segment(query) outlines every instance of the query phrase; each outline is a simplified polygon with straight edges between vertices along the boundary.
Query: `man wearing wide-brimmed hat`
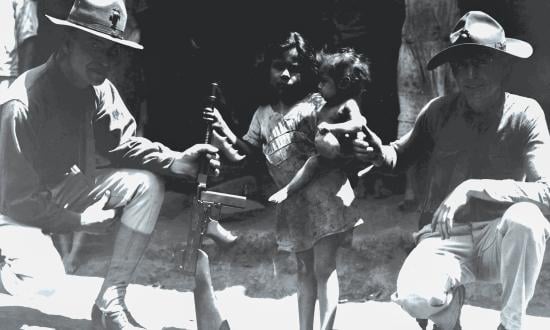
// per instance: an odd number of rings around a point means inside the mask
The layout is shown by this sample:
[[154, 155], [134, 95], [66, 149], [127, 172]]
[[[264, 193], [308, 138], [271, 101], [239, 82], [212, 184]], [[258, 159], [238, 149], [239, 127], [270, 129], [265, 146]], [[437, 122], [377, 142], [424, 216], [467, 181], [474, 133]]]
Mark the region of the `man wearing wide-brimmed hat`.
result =
[[546, 240], [550, 234], [550, 225], [544, 215], [550, 213], [550, 138], [543, 110], [535, 100], [505, 92], [504, 83], [515, 60], [530, 57], [532, 49], [529, 43], [506, 37], [500, 24], [487, 14], [475, 10], [466, 14], [459, 20], [450, 36], [451, 45], [434, 56], [428, 63], [428, 70], [446, 62], [450, 62], [459, 92], [431, 100], [420, 113], [413, 129], [404, 137], [388, 145], [382, 145], [373, 133], [365, 140], [355, 140], [356, 154], [365, 160], [395, 168], [405, 168], [423, 154], [429, 153], [429, 172], [426, 198], [423, 204], [421, 217], [431, 223], [415, 234], [417, 245], [404, 262], [397, 281], [397, 291], [392, 297], [406, 312], [419, 319], [432, 319], [435, 329], [452, 330], [460, 329], [460, 311], [466, 295], [463, 284], [477, 280], [501, 283], [503, 288], [500, 330], [517, 330], [522, 328], [527, 306], [533, 294], [544, 256]]
[[[67, 27], [65, 38], [61, 46], [46, 63], [25, 73], [15, 81], [0, 102], [0, 248], [3, 261], [0, 265], [0, 289], [16, 295], [33, 294], [54, 289], [62, 280], [64, 273], [63, 264], [49, 237], [43, 233], [61, 233], [79, 230], [94, 233], [105, 232], [116, 217], [120, 222], [108, 271], [92, 310], [92, 322], [95, 329], [142, 329], [128, 311], [124, 300], [128, 283], [148, 243], [158, 217], [164, 194], [163, 182], [159, 174], [190, 178], [197, 176], [199, 155], [206, 154], [214, 173], [220, 172], [217, 149], [210, 145], [196, 145], [182, 152], [176, 152], [160, 144], [135, 136], [136, 124], [114, 86], [106, 78], [116, 61], [119, 47], [124, 46], [141, 49], [142, 45], [122, 39], [127, 17], [123, 0], [76, 0], [66, 20], [49, 17], [52, 22]], [[214, 304], [206, 256], [201, 252], [197, 269], [197, 315], [216, 325], [221, 324], [221, 317]]]

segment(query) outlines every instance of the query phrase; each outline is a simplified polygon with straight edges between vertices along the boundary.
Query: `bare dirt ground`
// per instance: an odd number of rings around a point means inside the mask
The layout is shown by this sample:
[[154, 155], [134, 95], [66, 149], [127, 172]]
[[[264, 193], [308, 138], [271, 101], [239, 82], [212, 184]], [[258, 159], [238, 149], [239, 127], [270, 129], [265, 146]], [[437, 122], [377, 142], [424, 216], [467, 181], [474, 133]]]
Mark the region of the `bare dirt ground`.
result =
[[[292, 255], [276, 250], [274, 208], [268, 205], [265, 209], [227, 216], [223, 225], [240, 236], [238, 242], [229, 249], [219, 247], [207, 239], [204, 246], [210, 257], [214, 285], [222, 306], [238, 329], [295, 329], [297, 323], [295, 277], [296, 264]], [[417, 228], [417, 216], [415, 212], [400, 213], [396, 206], [403, 196], [397, 195], [378, 200], [370, 195], [362, 198], [356, 210], [366, 219], [365, 224], [356, 229], [350, 246], [341, 249], [338, 256], [338, 268], [341, 292], [341, 303], [336, 325], [340, 329], [361, 329], [372, 328], [363, 323], [376, 320], [378, 329], [419, 329], [413, 321], [388, 300], [394, 290], [398, 271], [412, 243], [410, 234]], [[192, 307], [191, 280], [184, 278], [178, 268], [178, 252], [186, 238], [186, 222], [190, 215], [190, 195], [168, 191], [160, 219], [149, 247], [139, 266], [132, 286], [129, 290], [129, 304], [143, 315], [155, 314], [159, 321], [144, 319], [144, 323], [162, 329], [194, 329]], [[59, 307], [52, 306], [51, 302], [23, 301], [0, 295], [0, 329], [88, 329], [90, 308], [108, 264], [113, 235], [87, 237], [77, 270], [67, 283], [67, 295], [78, 293], [81, 299], [58, 297]], [[497, 328], [500, 286], [476, 283], [467, 287], [467, 307], [463, 315], [463, 323], [472, 325], [469, 329], [481, 329], [476, 318], [490, 319], [488, 329]], [[546, 322], [543, 328], [550, 328], [550, 258], [547, 252], [537, 289], [528, 311], [536, 320]], [[274, 319], [269, 324], [253, 321], [254, 317]], [[78, 312], [65, 312], [64, 304], [71, 304]], [[167, 296], [181, 302], [166, 305]], [[181, 319], [170, 321], [176, 314]], [[187, 311], [184, 317], [181, 312], [182, 308]], [[538, 325], [530, 329], [543, 329]], [[174, 306], [180, 303], [188, 307]], [[253, 311], [242, 311], [251, 307]]]

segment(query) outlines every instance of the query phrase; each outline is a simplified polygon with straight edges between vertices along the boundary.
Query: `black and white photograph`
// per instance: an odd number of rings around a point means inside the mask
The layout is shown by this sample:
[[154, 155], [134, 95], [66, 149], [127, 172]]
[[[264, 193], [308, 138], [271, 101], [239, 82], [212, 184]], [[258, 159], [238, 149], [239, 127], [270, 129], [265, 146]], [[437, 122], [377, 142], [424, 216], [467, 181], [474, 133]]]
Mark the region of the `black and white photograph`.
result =
[[550, 4], [543, 0], [201, 0], [0, 0], [0, 330], [489, 330], [550, 330], [550, 253], [546, 252], [550, 233]]

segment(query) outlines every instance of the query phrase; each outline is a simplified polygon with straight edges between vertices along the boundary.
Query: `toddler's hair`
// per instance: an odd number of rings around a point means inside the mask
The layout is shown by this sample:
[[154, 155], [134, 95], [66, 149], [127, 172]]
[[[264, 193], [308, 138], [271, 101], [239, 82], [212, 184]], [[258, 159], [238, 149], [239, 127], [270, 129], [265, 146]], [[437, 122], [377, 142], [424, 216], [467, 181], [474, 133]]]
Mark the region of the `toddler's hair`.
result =
[[[304, 97], [308, 94], [316, 90], [318, 64], [315, 51], [311, 47], [306, 39], [298, 32], [284, 32], [276, 37], [267, 47], [261, 60], [258, 64], [259, 73], [263, 77], [262, 82], [268, 80], [271, 65], [274, 60], [282, 57], [285, 52], [294, 48], [298, 54], [298, 63], [301, 76], [300, 82], [297, 87], [292, 96], [296, 101]], [[260, 103], [267, 103], [271, 101], [267, 92], [261, 98]], [[264, 87], [269, 89], [269, 85]]]
[[369, 83], [371, 78], [368, 60], [363, 55], [358, 53], [353, 48], [343, 48], [334, 53], [320, 52], [318, 56], [320, 65], [319, 72], [326, 74], [334, 80], [339, 90], [339, 96], [347, 98], [359, 98], [366, 88], [367, 83]]

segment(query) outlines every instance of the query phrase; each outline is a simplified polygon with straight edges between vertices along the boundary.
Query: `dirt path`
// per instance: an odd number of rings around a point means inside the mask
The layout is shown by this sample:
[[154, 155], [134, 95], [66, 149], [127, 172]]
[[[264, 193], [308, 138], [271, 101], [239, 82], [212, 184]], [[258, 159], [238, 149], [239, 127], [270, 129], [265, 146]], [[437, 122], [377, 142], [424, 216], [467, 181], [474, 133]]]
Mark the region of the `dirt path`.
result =
[[[356, 229], [351, 246], [341, 249], [338, 256], [338, 268], [342, 301], [364, 301], [368, 300], [389, 301], [390, 294], [394, 291], [398, 271], [412, 243], [410, 235], [416, 227], [416, 213], [403, 213], [396, 210], [396, 205], [402, 196], [393, 196], [386, 199], [369, 198], [359, 203], [360, 207], [357, 211], [366, 216], [365, 224]], [[223, 224], [240, 236], [239, 242], [228, 250], [221, 249], [207, 239], [204, 247], [210, 256], [213, 280], [216, 290], [239, 286], [243, 286], [248, 297], [279, 299], [295, 293], [295, 277], [296, 265], [293, 255], [276, 251], [274, 211], [269, 207], [265, 209], [231, 217]], [[178, 269], [178, 251], [186, 237], [186, 220], [191, 213], [185, 196], [171, 192], [167, 198], [153, 238], [147, 251], [138, 268], [135, 283], [188, 292], [191, 286], [190, 280], [183, 279]], [[76, 275], [101, 276], [106, 268], [112, 237], [98, 237], [88, 241], [83, 254], [84, 264], [77, 270]], [[528, 310], [531, 314], [550, 317], [550, 253], [547, 253], [535, 295]], [[498, 296], [500, 288], [497, 284], [469, 284], [467, 301], [477, 306], [496, 309], [500, 306]]]
[[[224, 311], [233, 322], [235, 329], [294, 329], [296, 324], [295, 261], [293, 256], [276, 250], [274, 231], [275, 227], [273, 208], [269, 208], [229, 217], [224, 225], [240, 236], [238, 243], [229, 249], [221, 249], [207, 239], [204, 247], [211, 259], [214, 286]], [[388, 300], [394, 290], [397, 273], [411, 245], [410, 233], [416, 228], [416, 214], [398, 212], [395, 207], [402, 196], [394, 196], [386, 199], [364, 198], [356, 211], [366, 216], [366, 223], [356, 229], [350, 246], [340, 250], [338, 257], [338, 268], [341, 292], [341, 302], [336, 323], [336, 329], [347, 330], [371, 328], [370, 324], [379, 329], [419, 329], [413, 320]], [[190, 280], [184, 278], [178, 269], [178, 252], [186, 236], [186, 220], [190, 215], [189, 200], [186, 196], [172, 192], [168, 194], [156, 229], [148, 249], [139, 266], [128, 295], [129, 306], [144, 323], [154, 329], [195, 329]], [[81, 256], [81, 264], [59, 296], [43, 300], [23, 301], [0, 295], [0, 330], [25, 329], [87, 329], [89, 325], [89, 312], [107, 266], [114, 235], [87, 237]], [[497, 285], [475, 284], [467, 286], [468, 299], [463, 318], [464, 329], [496, 328], [498, 321], [498, 296], [500, 289]], [[535, 296], [528, 309], [530, 326], [526, 329], [550, 329], [550, 253], [547, 253]]]

